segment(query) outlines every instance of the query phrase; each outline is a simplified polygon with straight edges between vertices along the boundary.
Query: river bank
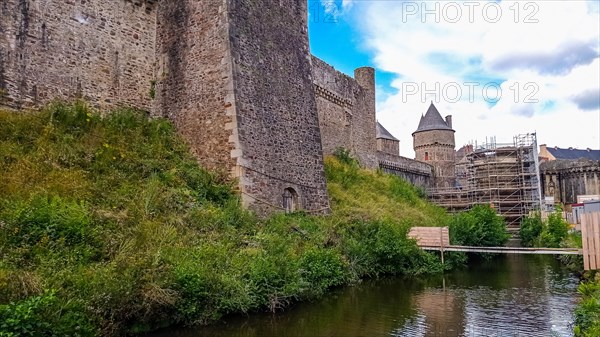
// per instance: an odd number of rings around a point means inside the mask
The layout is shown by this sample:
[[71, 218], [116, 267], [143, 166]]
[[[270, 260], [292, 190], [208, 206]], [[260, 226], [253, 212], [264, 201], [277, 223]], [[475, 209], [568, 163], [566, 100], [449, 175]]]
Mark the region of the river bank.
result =
[[286, 311], [276, 314], [255, 314], [240, 316], [229, 316], [212, 326], [172, 329], [151, 334], [146, 337], [210, 337], [340, 336], [456, 337], [463, 336], [475, 337], [500, 336], [568, 337], [573, 336], [574, 309], [579, 297], [577, 292], [578, 278], [551, 256], [497, 256], [491, 260], [472, 260], [469, 266], [440, 275], [422, 276], [418, 278], [387, 277], [376, 280], [370, 280], [355, 286], [336, 290], [323, 299], [310, 303], [301, 303]]

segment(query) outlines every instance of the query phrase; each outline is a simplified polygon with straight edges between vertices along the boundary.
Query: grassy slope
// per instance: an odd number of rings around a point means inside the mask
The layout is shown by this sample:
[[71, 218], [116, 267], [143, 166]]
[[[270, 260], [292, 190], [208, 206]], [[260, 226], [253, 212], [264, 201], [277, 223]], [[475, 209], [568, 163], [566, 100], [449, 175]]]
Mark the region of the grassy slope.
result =
[[54, 105], [39, 113], [19, 114], [0, 111], [0, 336], [59, 335], [112, 335], [142, 331], [172, 324], [207, 323], [228, 313], [281, 308], [294, 301], [319, 296], [330, 287], [355, 282], [361, 278], [381, 274], [415, 274], [440, 271], [442, 267], [434, 256], [420, 251], [413, 242], [406, 239], [407, 225], [441, 225], [447, 221], [445, 212], [419, 198], [416, 190], [398, 178], [363, 170], [332, 158], [327, 159], [326, 167], [333, 211], [332, 216], [277, 215], [263, 221], [241, 209], [230, 185], [197, 165], [175, 133], [171, 124], [163, 120], [148, 121], [143, 115], [127, 110], [118, 111], [103, 118], [78, 103], [72, 106]]

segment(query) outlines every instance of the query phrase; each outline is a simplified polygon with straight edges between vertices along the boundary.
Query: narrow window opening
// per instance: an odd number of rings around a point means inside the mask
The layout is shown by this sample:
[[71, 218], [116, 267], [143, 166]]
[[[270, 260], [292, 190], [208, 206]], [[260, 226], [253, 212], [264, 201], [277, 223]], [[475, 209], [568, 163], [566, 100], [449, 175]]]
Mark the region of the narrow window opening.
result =
[[425, 161], [428, 161], [429, 159], [429, 153], [427, 152], [425, 152]]

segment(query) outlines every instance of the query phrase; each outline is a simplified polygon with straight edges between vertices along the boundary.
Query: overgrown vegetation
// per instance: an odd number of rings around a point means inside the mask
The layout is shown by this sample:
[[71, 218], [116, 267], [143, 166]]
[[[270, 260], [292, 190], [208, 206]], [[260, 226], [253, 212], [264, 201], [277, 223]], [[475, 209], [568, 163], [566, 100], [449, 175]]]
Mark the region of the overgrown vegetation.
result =
[[390, 220], [412, 226], [446, 226], [450, 218], [443, 209], [427, 201], [422, 194], [422, 191], [403, 179], [378, 171], [371, 171], [360, 169], [357, 161], [352, 158], [347, 150], [340, 149], [335, 152], [335, 157], [326, 158], [325, 167], [329, 192], [335, 217], [347, 221], [352, 221], [357, 219], [368, 220]]
[[592, 276], [590, 281], [583, 283], [579, 286], [578, 291], [582, 298], [575, 311], [575, 328], [574, 326], [575, 337], [595, 337], [600, 336], [600, 273], [597, 273], [594, 279]]
[[[521, 242], [524, 247], [547, 247], [551, 248], [568, 247], [567, 241], [572, 240], [577, 241], [577, 238], [569, 238], [569, 224], [563, 219], [559, 210], [548, 215], [547, 221], [543, 221], [539, 212], [523, 219], [520, 230], [520, 234]], [[579, 237], [579, 245], [581, 245], [580, 241]]]
[[468, 211], [459, 213], [453, 216], [449, 226], [449, 230], [451, 245], [470, 246], [494, 247], [504, 246], [510, 237], [510, 235], [507, 231], [505, 222], [503, 218], [496, 214], [495, 210], [487, 205], [477, 205]]
[[125, 109], [102, 117], [79, 102], [73, 105], [55, 104], [38, 113], [0, 112], [0, 336], [83, 336], [131, 334], [173, 324], [204, 324], [229, 313], [280, 309], [293, 302], [318, 296], [331, 287], [356, 282], [361, 278], [383, 274], [414, 275], [441, 271], [443, 267], [435, 255], [423, 252], [405, 235], [411, 225], [444, 225], [447, 220], [444, 211], [419, 198], [418, 191], [399, 178], [361, 169], [350, 160], [331, 158], [326, 159], [326, 171], [333, 212], [332, 216], [318, 217], [303, 214], [277, 215], [265, 220], [258, 219], [239, 207], [238, 198], [227, 181], [198, 167], [168, 121], [147, 119], [143, 113]]

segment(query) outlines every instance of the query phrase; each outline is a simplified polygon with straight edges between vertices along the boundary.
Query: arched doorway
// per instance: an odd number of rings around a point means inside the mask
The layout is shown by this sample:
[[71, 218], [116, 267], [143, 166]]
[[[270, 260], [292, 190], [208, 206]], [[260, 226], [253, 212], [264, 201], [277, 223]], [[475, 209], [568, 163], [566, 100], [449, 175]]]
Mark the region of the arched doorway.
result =
[[287, 188], [284, 190], [283, 199], [283, 207], [286, 213], [291, 213], [296, 211], [300, 209], [298, 193], [292, 188]]

